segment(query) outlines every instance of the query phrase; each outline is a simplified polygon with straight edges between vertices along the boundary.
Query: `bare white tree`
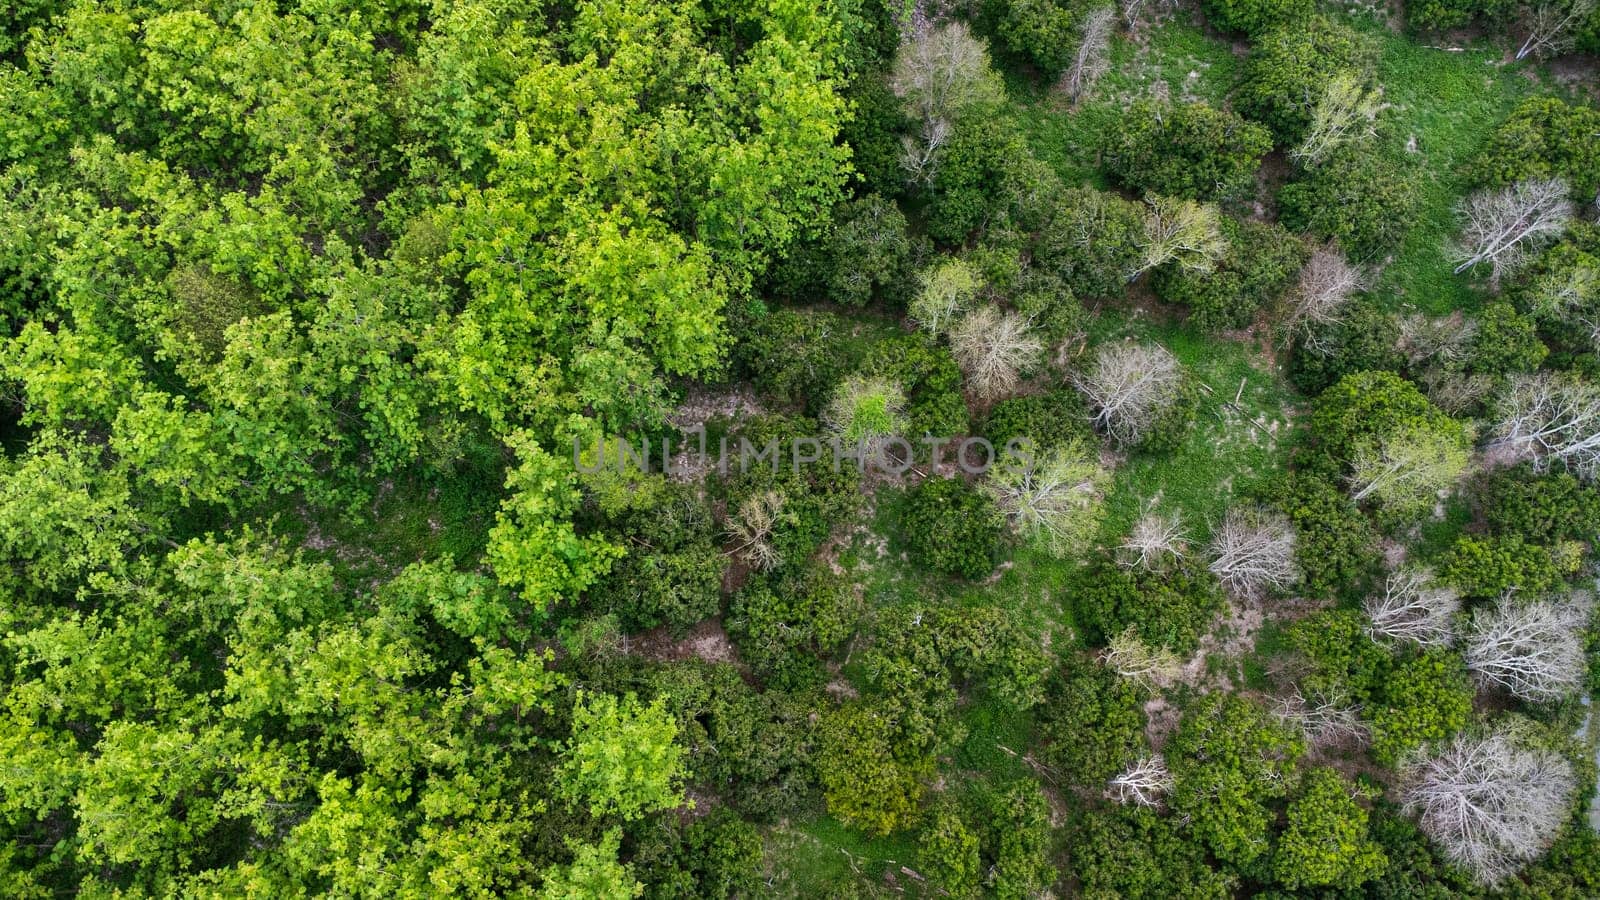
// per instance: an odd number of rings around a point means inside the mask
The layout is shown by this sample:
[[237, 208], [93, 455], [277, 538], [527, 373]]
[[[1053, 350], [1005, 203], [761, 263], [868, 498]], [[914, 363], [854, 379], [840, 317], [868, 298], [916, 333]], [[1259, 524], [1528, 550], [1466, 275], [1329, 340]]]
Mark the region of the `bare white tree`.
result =
[[951, 350], [970, 387], [979, 398], [990, 402], [1003, 398], [1016, 390], [1023, 373], [1039, 365], [1044, 349], [1043, 343], [1031, 333], [1026, 319], [1015, 313], [1002, 313], [993, 305], [984, 305], [963, 317], [950, 333]]
[[1480, 737], [1459, 735], [1437, 753], [1412, 760], [1401, 772], [1405, 809], [1419, 817], [1419, 825], [1449, 859], [1473, 873], [1481, 883], [1494, 886], [1548, 849], [1568, 815], [1575, 785], [1571, 764], [1554, 751], [1526, 746], [1505, 730]]
[[1256, 505], [1239, 505], [1229, 509], [1213, 536], [1211, 544], [1212, 562], [1209, 569], [1228, 590], [1239, 596], [1254, 596], [1268, 589], [1284, 589], [1295, 583], [1300, 575], [1294, 556], [1296, 536], [1293, 526], [1284, 514]]
[[1061, 556], [1084, 548], [1098, 529], [1102, 512], [1103, 490], [1111, 475], [1099, 465], [1096, 452], [1080, 443], [1074, 442], [1034, 459], [1026, 467], [997, 466], [992, 469], [986, 487], [1011, 525], [1018, 533], [1033, 539], [1054, 555]]
[[1276, 701], [1272, 711], [1280, 721], [1304, 734], [1309, 741], [1319, 745], [1367, 739], [1368, 730], [1360, 717], [1360, 711], [1343, 696], [1318, 696], [1313, 700], [1308, 700], [1297, 687], [1294, 694]]
[[1073, 383], [1089, 402], [1095, 427], [1123, 446], [1134, 446], [1145, 438], [1164, 412], [1179, 399], [1183, 376], [1181, 364], [1168, 350], [1156, 344], [1118, 343], [1102, 347], [1097, 354], [1094, 366], [1073, 378]]
[[1337, 248], [1331, 245], [1323, 245], [1314, 250], [1300, 273], [1297, 287], [1289, 296], [1289, 308], [1285, 323], [1290, 332], [1308, 343], [1317, 341], [1324, 329], [1339, 322], [1351, 298], [1367, 289], [1367, 277], [1361, 269], [1351, 264]]
[[1516, 270], [1532, 251], [1557, 238], [1565, 229], [1575, 214], [1574, 206], [1568, 198], [1569, 184], [1563, 179], [1527, 179], [1501, 189], [1480, 191], [1472, 194], [1460, 208], [1464, 224], [1462, 236], [1456, 255], [1458, 263], [1454, 271], [1458, 274], [1485, 262], [1491, 266], [1491, 279], [1496, 285], [1503, 274]]
[[1462, 651], [1468, 667], [1480, 680], [1502, 687], [1520, 699], [1536, 702], [1554, 701], [1573, 694], [1582, 685], [1585, 672], [1585, 656], [1581, 638], [1586, 618], [1583, 610], [1574, 604], [1543, 601], [1517, 603], [1507, 596], [1494, 609], [1480, 610], [1474, 617]]
[[1383, 591], [1368, 597], [1363, 608], [1371, 622], [1367, 633], [1376, 640], [1408, 641], [1423, 647], [1442, 647], [1450, 645], [1454, 638], [1454, 619], [1461, 609], [1461, 601], [1456, 591], [1435, 581], [1431, 570], [1419, 567], [1407, 567], [1387, 575]]
[[1079, 26], [1079, 44], [1072, 63], [1061, 77], [1060, 88], [1076, 102], [1084, 97], [1109, 67], [1109, 49], [1117, 14], [1113, 7], [1107, 6], [1094, 9], [1086, 14]]
[[1003, 84], [991, 67], [989, 55], [982, 41], [974, 38], [965, 22], [952, 21], [919, 31], [900, 45], [890, 80], [891, 89], [903, 100], [907, 114], [919, 125], [916, 137], [907, 136], [902, 161], [914, 179], [931, 179], [940, 150], [948, 141], [962, 116], [978, 108], [998, 103], [1004, 96]]
[[1358, 74], [1352, 70], [1347, 70], [1333, 76], [1325, 86], [1321, 97], [1314, 108], [1310, 127], [1302, 143], [1290, 153], [1291, 158], [1304, 165], [1317, 165], [1336, 149], [1355, 141], [1372, 138], [1376, 135], [1376, 119], [1383, 106], [1379, 90], [1365, 88]]
[[1138, 267], [1127, 275], [1131, 280], [1144, 272], [1170, 262], [1190, 271], [1205, 273], [1213, 270], [1217, 261], [1227, 252], [1227, 242], [1221, 231], [1221, 215], [1214, 205], [1151, 194], [1146, 198], [1147, 208], [1141, 242], [1141, 260]]
[[1589, 19], [1595, 9], [1595, 0], [1539, 0], [1524, 9], [1524, 20], [1528, 35], [1514, 56], [1518, 61], [1529, 56], [1544, 58], [1560, 55], [1572, 50], [1576, 42], [1576, 33]]
[[1520, 377], [1511, 384], [1498, 405], [1496, 446], [1520, 458], [1532, 460], [1536, 471], [1547, 471], [1557, 464], [1587, 480], [1593, 480], [1600, 471], [1600, 390], [1575, 376], [1540, 372]]
[[1188, 551], [1187, 536], [1179, 513], [1175, 511], [1169, 514], [1147, 513], [1136, 522], [1125, 541], [1119, 546], [1119, 556], [1125, 565], [1159, 571], [1184, 558]]
[[756, 571], [766, 572], [775, 568], [783, 561], [772, 540], [773, 530], [782, 514], [785, 504], [785, 496], [775, 490], [751, 495], [743, 501], [728, 525], [729, 534], [739, 543], [732, 552], [741, 558]]
[[1105, 653], [1104, 662], [1112, 670], [1150, 690], [1156, 690], [1175, 681], [1182, 674], [1182, 661], [1173, 653], [1164, 647], [1152, 647], [1140, 639], [1136, 629], [1131, 626], [1123, 632], [1112, 639]]
[[1399, 348], [1411, 367], [1437, 366], [1456, 367], [1465, 361], [1477, 332], [1478, 324], [1475, 319], [1467, 318], [1458, 312], [1444, 317], [1430, 317], [1416, 312], [1399, 318], [1400, 328]]
[[1154, 808], [1159, 806], [1164, 798], [1173, 790], [1174, 782], [1162, 755], [1158, 753], [1141, 758], [1127, 769], [1110, 780], [1108, 786], [1108, 796], [1120, 803]]

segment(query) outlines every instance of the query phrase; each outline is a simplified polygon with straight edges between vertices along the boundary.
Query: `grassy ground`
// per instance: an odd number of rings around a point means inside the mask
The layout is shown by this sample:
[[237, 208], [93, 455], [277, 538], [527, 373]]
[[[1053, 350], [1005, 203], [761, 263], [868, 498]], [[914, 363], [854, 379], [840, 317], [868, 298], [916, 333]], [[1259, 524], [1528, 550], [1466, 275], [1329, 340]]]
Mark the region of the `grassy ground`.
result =
[[1152, 509], [1179, 511], [1194, 537], [1200, 538], [1242, 488], [1282, 470], [1292, 438], [1294, 396], [1267, 359], [1244, 343], [1199, 333], [1173, 324], [1153, 322], [1148, 316], [1109, 312], [1100, 316], [1095, 341], [1129, 338], [1156, 341], [1167, 347], [1205, 385], [1195, 425], [1178, 449], [1156, 456], [1133, 456], [1118, 465], [1109, 495], [1102, 542], [1113, 546], [1141, 514]]
[[1465, 278], [1453, 274], [1447, 247], [1457, 231], [1456, 205], [1469, 189], [1461, 170], [1514, 105], [1540, 87], [1528, 67], [1502, 65], [1503, 51], [1485, 47], [1467, 47], [1458, 52], [1426, 47], [1380, 26], [1369, 26], [1365, 29], [1379, 49], [1378, 74], [1389, 108], [1384, 114], [1398, 151], [1418, 158], [1422, 185], [1422, 206], [1408, 236], [1383, 272], [1377, 293], [1395, 306], [1410, 305], [1434, 315], [1475, 308], [1482, 297]]

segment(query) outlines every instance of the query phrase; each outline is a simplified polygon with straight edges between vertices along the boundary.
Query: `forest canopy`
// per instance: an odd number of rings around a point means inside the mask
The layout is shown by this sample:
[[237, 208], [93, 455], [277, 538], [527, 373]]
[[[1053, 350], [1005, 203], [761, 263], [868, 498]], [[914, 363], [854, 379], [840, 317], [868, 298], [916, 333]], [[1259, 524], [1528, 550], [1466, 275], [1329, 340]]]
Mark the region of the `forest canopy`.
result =
[[0, 897], [1229, 897], [1600, 897], [1592, 691], [1600, 675], [1592, 550], [1600, 534], [1599, 10], [1591, 0], [1355, 7], [1284, 1], [883, 0], [368, 0], [23, 0], [0, 20], [0, 719]]

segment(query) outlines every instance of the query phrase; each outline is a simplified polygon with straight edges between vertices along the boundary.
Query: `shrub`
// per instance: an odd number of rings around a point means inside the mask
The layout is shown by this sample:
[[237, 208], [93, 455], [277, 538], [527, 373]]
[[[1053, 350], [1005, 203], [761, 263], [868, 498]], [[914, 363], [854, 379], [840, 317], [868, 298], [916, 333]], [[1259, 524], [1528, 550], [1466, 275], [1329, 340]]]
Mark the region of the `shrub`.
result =
[[994, 792], [989, 799], [985, 821], [989, 826], [986, 844], [991, 849], [988, 885], [996, 897], [1021, 899], [1040, 896], [1056, 881], [1057, 872], [1050, 860], [1052, 844], [1050, 805], [1039, 785], [1029, 780], [1019, 780]]
[[822, 683], [825, 674], [820, 663], [851, 635], [863, 610], [862, 598], [846, 575], [836, 574], [824, 563], [814, 562], [798, 572], [771, 579], [753, 578], [732, 600], [726, 625], [739, 648], [740, 656], [768, 685], [786, 689], [810, 687]]
[[942, 150], [926, 190], [927, 207], [925, 226], [928, 235], [943, 246], [958, 246], [987, 228], [1016, 227], [1029, 232], [1039, 227], [1046, 212], [1055, 205], [1062, 187], [1051, 169], [1034, 159], [1025, 140], [1009, 120], [999, 115], [961, 123]]
[[834, 226], [827, 241], [827, 300], [859, 308], [875, 300], [903, 302], [905, 289], [910, 283], [915, 252], [906, 219], [895, 204], [874, 194], [845, 204], [836, 212]]
[[1528, 179], [1563, 179], [1570, 185], [1572, 199], [1583, 204], [1593, 200], [1600, 188], [1600, 146], [1594, 138], [1600, 131], [1600, 111], [1585, 104], [1570, 104], [1558, 98], [1545, 96], [1526, 99], [1516, 107], [1495, 131], [1484, 148], [1470, 165], [1469, 174], [1476, 182], [1489, 187], [1503, 187]]
[[1010, 292], [1012, 303], [1033, 325], [1048, 349], [1058, 347], [1067, 341], [1082, 335], [1089, 322], [1090, 316], [1069, 286], [1056, 275], [1030, 268], [1020, 276]]
[[715, 615], [719, 609], [722, 578], [727, 561], [720, 549], [706, 537], [674, 552], [649, 552], [636, 548], [613, 564], [610, 573], [587, 592], [586, 597], [594, 610], [616, 614], [622, 629], [630, 632], [643, 631], [665, 624], [681, 635], [689, 626]]
[[910, 317], [924, 330], [935, 335], [944, 334], [972, 307], [985, 286], [981, 271], [972, 262], [957, 258], [943, 258], [926, 269], [919, 275], [919, 288], [909, 307]]
[[1281, 145], [1293, 147], [1301, 143], [1311, 123], [1313, 111], [1326, 86], [1338, 73], [1354, 71], [1360, 74], [1363, 82], [1371, 81], [1373, 51], [1367, 42], [1346, 25], [1318, 16], [1274, 28], [1254, 41], [1234, 100], [1241, 113], [1269, 127]]
[[1080, 188], [1066, 191], [1034, 247], [1034, 264], [1060, 278], [1083, 301], [1107, 300], [1122, 297], [1130, 273], [1138, 269], [1142, 255], [1141, 243], [1144, 230], [1144, 214], [1141, 206], [1112, 193]]
[[1242, 32], [1248, 35], [1256, 35], [1282, 23], [1292, 24], [1303, 21], [1313, 15], [1314, 7], [1310, 0], [1203, 0], [1201, 7], [1208, 21], [1220, 29]]
[[1229, 249], [1213, 272], [1202, 273], [1170, 264], [1155, 270], [1152, 286], [1158, 296], [1168, 302], [1183, 304], [1190, 309], [1190, 321], [1200, 328], [1210, 330], [1240, 329], [1250, 325], [1257, 311], [1280, 296], [1292, 285], [1311, 252], [1302, 241], [1275, 224], [1225, 218], [1221, 227]]
[[1376, 876], [1386, 867], [1387, 860], [1381, 848], [1368, 835], [1368, 812], [1352, 797], [1353, 789], [1334, 769], [1317, 768], [1308, 772], [1286, 810], [1287, 824], [1277, 844], [1273, 859], [1273, 870], [1278, 882], [1288, 888], [1335, 888], [1352, 889]]
[[962, 381], [961, 373], [949, 351], [924, 333], [894, 336], [875, 343], [864, 357], [860, 367], [863, 374], [881, 378], [903, 386], [907, 401], [904, 413], [904, 434], [918, 450], [917, 438], [927, 435], [942, 437], [967, 433], [969, 425], [967, 408], [961, 393]]
[[865, 72], [852, 80], [844, 94], [854, 105], [854, 114], [841, 127], [840, 140], [852, 149], [851, 161], [861, 180], [859, 191], [867, 195], [875, 194], [892, 199], [901, 195], [905, 189], [906, 173], [901, 163], [901, 136], [908, 132], [912, 124], [905, 114], [902, 101], [893, 93], [883, 72]]
[[1354, 261], [1378, 258], [1397, 246], [1415, 215], [1419, 197], [1416, 172], [1411, 165], [1365, 145], [1350, 145], [1334, 151], [1325, 162], [1300, 175], [1282, 188], [1279, 196], [1282, 223], [1291, 230], [1308, 232], [1320, 238], [1336, 241]]
[[885, 441], [902, 433], [905, 426], [903, 415], [906, 399], [901, 387], [885, 378], [857, 374], [844, 379], [835, 389], [823, 416], [832, 436], [846, 446], [881, 449]]
[[1143, 696], [1137, 686], [1101, 665], [1074, 653], [1067, 656], [1060, 671], [1050, 682], [1044, 706], [1038, 711], [1038, 729], [1046, 745], [1045, 756], [1050, 765], [1074, 785], [1098, 791], [1145, 750]]
[[827, 713], [822, 719], [817, 768], [829, 812], [847, 825], [881, 836], [908, 826], [914, 821], [925, 778], [932, 774], [932, 758], [899, 759], [896, 752], [897, 740], [892, 722], [862, 703], [853, 703]]
[[953, 897], [973, 896], [977, 893], [980, 873], [979, 840], [962, 819], [954, 803], [944, 802], [936, 805], [924, 823], [918, 840], [917, 857], [919, 870], [934, 886]]
[[932, 477], [923, 481], [908, 493], [901, 519], [902, 532], [912, 560], [942, 574], [974, 579], [988, 575], [993, 568], [998, 551], [1003, 524], [991, 498], [959, 478]]
[[1370, 639], [1366, 632], [1367, 622], [1361, 613], [1351, 610], [1327, 610], [1297, 621], [1287, 631], [1288, 642], [1301, 656], [1308, 670], [1298, 683], [1308, 695], [1325, 699], [1338, 698], [1351, 704], [1364, 705], [1380, 690], [1393, 661], [1387, 650]]
[[1223, 199], [1242, 195], [1250, 186], [1261, 156], [1272, 149], [1268, 131], [1230, 112], [1214, 108], [1202, 102], [1171, 105], [1148, 100], [1136, 103], [1124, 114], [1120, 127], [1109, 133], [1103, 162], [1110, 176], [1135, 190], [1191, 199]]
[[1566, 237], [1534, 258], [1518, 275], [1518, 281], [1511, 293], [1519, 308], [1534, 317], [1543, 332], [1561, 348], [1590, 353], [1600, 342], [1600, 229], [1581, 221], [1569, 223]]
[[1526, 543], [1517, 534], [1491, 538], [1463, 536], [1439, 560], [1438, 571], [1441, 580], [1458, 588], [1468, 597], [1493, 598], [1513, 589], [1521, 596], [1536, 596], [1557, 586], [1569, 572], [1551, 548]]
[[1374, 301], [1358, 299], [1348, 304], [1337, 322], [1313, 327], [1295, 342], [1289, 373], [1290, 380], [1300, 390], [1309, 394], [1319, 393], [1342, 378], [1357, 372], [1371, 370], [1399, 371], [1404, 361], [1399, 349], [1401, 334], [1399, 322]]
[[1528, 543], [1549, 545], [1564, 541], [1594, 541], [1600, 533], [1600, 494], [1585, 486], [1569, 473], [1559, 471], [1537, 476], [1529, 463], [1493, 471], [1484, 478], [1473, 495], [1492, 534], [1517, 537]]
[[1084, 10], [1084, 3], [1063, 3], [1056, 0], [995, 0], [995, 33], [1009, 51], [1030, 61], [1048, 78], [1052, 78], [1068, 66], [1077, 43], [1079, 22]]
[[1371, 720], [1373, 757], [1383, 765], [1396, 765], [1415, 749], [1448, 736], [1465, 727], [1470, 719], [1474, 694], [1460, 656], [1446, 649], [1432, 649], [1395, 666], [1383, 681], [1381, 695]]
[[1305, 749], [1299, 740], [1254, 704], [1233, 695], [1209, 694], [1185, 714], [1165, 753], [1174, 781], [1172, 808], [1190, 821], [1193, 835], [1209, 847], [1219, 860], [1235, 866], [1247, 866], [1267, 851], [1270, 828], [1277, 815], [1271, 804], [1285, 796], [1292, 763]]
[[1041, 452], [1093, 437], [1088, 412], [1079, 393], [1066, 389], [1056, 389], [1046, 393], [1012, 398], [1000, 402], [993, 407], [984, 423], [983, 434], [999, 451], [1012, 441], [1030, 440], [1036, 452]]
[[827, 312], [803, 312], [781, 309], [772, 311], [760, 310], [746, 320], [733, 322], [737, 340], [732, 355], [737, 368], [751, 379], [758, 390], [786, 403], [804, 404], [811, 413], [819, 412], [829, 396], [834, 385], [844, 375], [847, 363], [840, 352], [839, 341], [848, 331], [842, 319]]
[[1187, 830], [1173, 819], [1148, 808], [1086, 808], [1072, 842], [1072, 869], [1082, 882], [1085, 897], [1184, 897], [1196, 900], [1222, 900], [1233, 895], [1233, 879], [1209, 868], [1206, 848], [1190, 839]]
[[1345, 462], [1350, 461], [1362, 446], [1381, 436], [1406, 427], [1415, 427], [1438, 433], [1459, 436], [1463, 434], [1462, 426], [1438, 409], [1411, 383], [1390, 372], [1368, 372], [1349, 374], [1319, 395], [1313, 406], [1311, 430], [1318, 442], [1318, 449], [1333, 459]]
[[1297, 535], [1295, 550], [1296, 560], [1303, 573], [1302, 589], [1310, 595], [1324, 597], [1359, 595], [1381, 563], [1377, 534], [1368, 521], [1338, 486], [1311, 473], [1297, 473], [1279, 479], [1264, 492], [1264, 498], [1289, 516]]
[[1131, 626], [1146, 644], [1188, 653], [1225, 603], [1215, 580], [1207, 573], [1180, 566], [1169, 572], [1123, 569], [1108, 562], [1099, 562], [1083, 570], [1071, 583], [1075, 618], [1090, 645], [1102, 646]]
[[664, 822], [658, 827], [645, 830], [634, 853], [632, 863], [641, 881], [648, 885], [649, 896], [658, 900], [693, 900], [697, 898], [715, 898], [719, 900], [749, 896], [759, 892], [763, 842], [755, 826], [739, 818], [723, 807], [704, 818], [685, 825]]
[[1533, 321], [1519, 313], [1510, 303], [1498, 302], [1487, 305], [1476, 317], [1477, 329], [1469, 346], [1466, 367], [1469, 372], [1498, 377], [1518, 372], [1530, 372], [1538, 368], [1548, 354], [1548, 348], [1539, 340]]

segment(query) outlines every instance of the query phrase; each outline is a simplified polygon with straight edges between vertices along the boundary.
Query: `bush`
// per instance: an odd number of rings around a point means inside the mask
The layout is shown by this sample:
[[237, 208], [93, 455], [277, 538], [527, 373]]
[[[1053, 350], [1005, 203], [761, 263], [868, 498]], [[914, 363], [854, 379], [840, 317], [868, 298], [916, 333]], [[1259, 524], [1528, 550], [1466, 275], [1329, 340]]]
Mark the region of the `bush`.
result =
[[736, 340], [732, 356], [738, 370], [752, 381], [758, 390], [784, 403], [802, 404], [813, 414], [820, 412], [835, 385], [844, 375], [848, 364], [841, 354], [840, 341], [849, 332], [844, 320], [830, 313], [782, 309], [769, 311], [762, 309], [742, 320], [730, 316]]
[[1264, 493], [1264, 499], [1288, 515], [1296, 530], [1295, 556], [1303, 574], [1302, 588], [1308, 595], [1320, 597], [1353, 597], [1364, 593], [1369, 582], [1381, 565], [1377, 533], [1344, 491], [1328, 480], [1307, 472], [1293, 474], [1276, 480]]
[[1222, 900], [1234, 896], [1232, 879], [1208, 867], [1206, 848], [1190, 840], [1186, 830], [1174, 820], [1146, 807], [1085, 809], [1071, 845], [1072, 870], [1082, 882], [1084, 896], [1142, 898], [1186, 897], [1195, 900]]
[[1253, 42], [1234, 101], [1242, 114], [1268, 126], [1281, 146], [1295, 147], [1303, 140], [1324, 87], [1339, 73], [1353, 70], [1363, 73], [1363, 80], [1369, 80], [1374, 64], [1372, 47], [1347, 25], [1319, 16], [1274, 28]]
[[1358, 297], [1347, 305], [1339, 321], [1330, 325], [1316, 327], [1311, 334], [1296, 341], [1290, 366], [1289, 379], [1301, 391], [1310, 394], [1318, 393], [1348, 375], [1365, 370], [1398, 372], [1404, 363], [1399, 347], [1401, 334], [1398, 321], [1375, 302]]
[[971, 579], [987, 576], [992, 571], [998, 554], [1003, 522], [991, 498], [959, 478], [930, 477], [908, 492], [900, 524], [912, 561], [941, 574]]
[[1087, 410], [1080, 395], [1075, 391], [1057, 388], [1046, 393], [1012, 398], [999, 402], [991, 410], [983, 426], [983, 435], [1001, 452], [1011, 440], [1032, 440], [1036, 453], [1048, 451], [1079, 441], [1091, 441], [1094, 437]]
[[1468, 371], [1493, 377], [1498, 377], [1518, 372], [1528, 372], [1537, 369], [1548, 354], [1548, 349], [1539, 339], [1532, 321], [1519, 313], [1510, 303], [1496, 302], [1485, 307], [1477, 316], [1477, 330], [1469, 347], [1465, 362]]
[[1142, 256], [1140, 245], [1144, 232], [1143, 207], [1112, 193], [1080, 188], [1066, 191], [1034, 247], [1034, 263], [1042, 269], [1060, 278], [1083, 301], [1109, 300], [1122, 297], [1130, 273], [1138, 270]]
[[1328, 699], [1341, 698], [1353, 705], [1365, 705], [1381, 688], [1393, 661], [1387, 650], [1369, 638], [1366, 632], [1367, 621], [1361, 613], [1351, 610], [1327, 610], [1297, 621], [1287, 631], [1288, 642], [1301, 656], [1308, 671], [1298, 682], [1308, 696]]
[[1371, 721], [1373, 757], [1381, 764], [1395, 766], [1410, 753], [1428, 743], [1442, 739], [1465, 727], [1470, 719], [1474, 694], [1460, 656], [1449, 650], [1433, 649], [1395, 666], [1383, 681], [1381, 695]]
[[767, 685], [787, 689], [816, 686], [826, 679], [822, 664], [853, 632], [863, 609], [863, 600], [848, 576], [834, 573], [825, 563], [813, 562], [801, 571], [771, 580], [753, 577], [731, 601], [726, 627], [738, 646], [741, 657]]
[[1135, 103], [1124, 115], [1119, 127], [1109, 133], [1103, 162], [1108, 173], [1119, 182], [1138, 191], [1192, 199], [1214, 200], [1241, 196], [1250, 186], [1261, 156], [1271, 150], [1271, 137], [1265, 129], [1232, 113], [1198, 102], [1174, 105], [1147, 100]]
[[1600, 495], [1569, 473], [1559, 472], [1536, 475], [1528, 463], [1494, 471], [1483, 479], [1474, 495], [1491, 533], [1500, 536], [1515, 536], [1529, 543], [1549, 545], [1564, 541], [1595, 541], [1600, 532]]
[[1222, 862], [1245, 867], [1264, 854], [1276, 813], [1271, 804], [1285, 796], [1292, 763], [1305, 750], [1300, 740], [1251, 702], [1232, 695], [1209, 694], [1187, 712], [1164, 753], [1175, 782], [1170, 805], [1191, 822], [1192, 833]]
[[1485, 187], [1504, 187], [1521, 180], [1558, 178], [1568, 181], [1575, 202], [1589, 203], [1600, 189], [1600, 145], [1594, 138], [1600, 131], [1600, 111], [1585, 104], [1570, 104], [1557, 97], [1531, 97], [1520, 103], [1497, 129], [1469, 167], [1469, 177]]
[[1179, 654], [1189, 653], [1225, 603], [1216, 581], [1208, 572], [1180, 567], [1168, 572], [1123, 569], [1103, 560], [1082, 570], [1071, 583], [1075, 620], [1083, 631], [1084, 640], [1093, 646], [1103, 646], [1130, 626], [1135, 628], [1141, 641], [1153, 647], [1165, 647]]
[[822, 718], [817, 770], [829, 811], [843, 823], [880, 836], [906, 827], [914, 821], [924, 782], [933, 772], [932, 758], [897, 759], [895, 730], [891, 721], [864, 704], [854, 703], [832, 711]]
[[828, 268], [828, 299], [842, 304], [860, 307], [874, 300], [884, 300], [900, 306], [905, 300], [905, 292], [912, 281], [912, 265], [915, 255], [906, 219], [895, 204], [875, 195], [844, 203], [836, 213], [834, 225], [827, 242]]
[[980, 871], [979, 840], [962, 819], [954, 803], [944, 802], [936, 805], [924, 823], [918, 842], [917, 856], [919, 871], [937, 888], [952, 897], [967, 897], [977, 894]]
[[1009, 293], [1012, 302], [1019, 312], [1027, 317], [1049, 349], [1059, 348], [1066, 341], [1082, 335], [1090, 321], [1090, 315], [1065, 282], [1055, 275], [1035, 269], [1029, 269], [1021, 275]]
[[920, 451], [917, 439], [924, 436], [946, 437], [967, 433], [969, 425], [967, 406], [961, 393], [962, 375], [951, 353], [925, 333], [896, 335], [874, 344], [862, 360], [861, 370], [864, 374], [884, 378], [903, 386], [907, 400], [904, 413], [906, 438]]
[[1040, 896], [1055, 882], [1058, 873], [1050, 861], [1052, 842], [1050, 805], [1039, 785], [1029, 780], [1018, 780], [997, 791], [990, 797], [985, 822], [990, 827], [985, 842], [990, 860], [988, 884], [994, 897], [1022, 899]]
[[1058, 180], [1051, 169], [1034, 159], [1026, 141], [1009, 120], [998, 115], [963, 121], [940, 153], [932, 180], [926, 188], [927, 205], [925, 227], [928, 235], [943, 246], [958, 246], [989, 228], [1015, 227], [1025, 231], [1036, 231], [1062, 191]]
[[1212, 272], [1202, 273], [1180, 266], [1169, 264], [1157, 269], [1152, 280], [1152, 288], [1162, 300], [1187, 306], [1190, 311], [1190, 321], [1199, 328], [1213, 331], [1248, 327], [1261, 307], [1275, 300], [1292, 285], [1311, 252], [1302, 241], [1275, 224], [1225, 218], [1221, 227], [1230, 249]]
[[1439, 560], [1438, 573], [1441, 580], [1456, 587], [1467, 597], [1494, 598], [1514, 589], [1521, 597], [1533, 597], [1555, 588], [1570, 571], [1552, 548], [1525, 543], [1519, 535], [1509, 535], [1493, 538], [1462, 536]]
[[685, 826], [668, 817], [644, 833], [634, 853], [632, 864], [653, 900], [693, 900], [697, 898], [730, 898], [751, 896], [759, 892], [762, 846], [760, 834], [755, 827], [723, 808]]
[[1287, 824], [1274, 852], [1273, 870], [1278, 882], [1288, 888], [1332, 888], [1353, 889], [1381, 873], [1388, 863], [1383, 851], [1368, 835], [1368, 812], [1352, 796], [1354, 789], [1332, 768], [1317, 768], [1308, 772], [1286, 810]]
[[1054, 0], [994, 0], [990, 14], [994, 19], [995, 33], [1007, 50], [1026, 59], [1039, 69], [1046, 78], [1053, 78], [1070, 64], [1079, 39], [1079, 22], [1087, 6], [1084, 2], [1064, 3]]
[[722, 577], [727, 561], [715, 541], [715, 528], [709, 508], [690, 487], [635, 469], [620, 473], [608, 463], [607, 468], [583, 478], [587, 501], [584, 511], [588, 526], [599, 529], [628, 551], [585, 595], [594, 610], [615, 614], [624, 631], [644, 631], [664, 624], [681, 634], [691, 625], [718, 613]]
[[1412, 383], [1389, 372], [1359, 372], [1345, 377], [1318, 396], [1313, 407], [1311, 433], [1316, 436], [1319, 450], [1335, 460], [1347, 463], [1360, 447], [1379, 437], [1406, 427], [1413, 427], [1446, 434], [1462, 435], [1463, 427], [1434, 406]]
[[1038, 711], [1038, 727], [1048, 763], [1073, 785], [1096, 791], [1103, 789], [1108, 781], [1132, 763], [1145, 750], [1143, 697], [1137, 685], [1094, 661], [1072, 654], [1067, 656], [1059, 673], [1051, 681], [1044, 706]]
[[1312, 16], [1315, 8], [1311, 0], [1202, 0], [1201, 7], [1208, 21], [1221, 30], [1236, 31], [1251, 35], [1257, 35], [1279, 24], [1301, 22]]
[[646, 677], [653, 695], [665, 697], [678, 722], [678, 742], [687, 748], [691, 782], [713, 791], [745, 815], [769, 821], [815, 805], [816, 791], [812, 721], [815, 711], [810, 703], [778, 690], [759, 692], [746, 683], [732, 665], [707, 663], [696, 659], [649, 667]]
[[1398, 245], [1415, 215], [1419, 199], [1416, 173], [1413, 166], [1368, 146], [1350, 145], [1335, 150], [1325, 161], [1284, 186], [1280, 192], [1281, 222], [1290, 229], [1336, 241], [1353, 261], [1379, 258]]
[[1581, 221], [1570, 222], [1565, 238], [1541, 253], [1518, 274], [1518, 282], [1511, 294], [1518, 307], [1534, 317], [1541, 329], [1559, 348], [1582, 353], [1592, 352], [1600, 334], [1595, 323], [1600, 322], [1600, 228]]

